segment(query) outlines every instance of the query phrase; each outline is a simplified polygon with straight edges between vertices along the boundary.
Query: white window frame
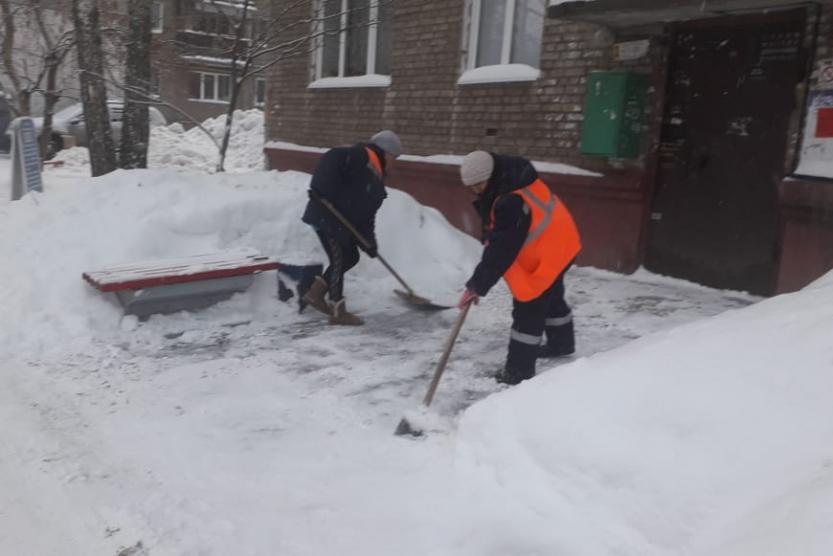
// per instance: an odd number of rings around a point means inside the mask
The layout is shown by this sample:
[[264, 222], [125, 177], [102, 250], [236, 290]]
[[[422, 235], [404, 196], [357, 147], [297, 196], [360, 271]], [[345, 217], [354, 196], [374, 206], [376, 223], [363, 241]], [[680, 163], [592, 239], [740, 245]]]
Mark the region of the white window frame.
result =
[[158, 69], [154, 68], [151, 73], [151, 77], [148, 90], [150, 97], [154, 99], [158, 99], [161, 98], [161, 75]]
[[[266, 92], [267, 82], [266, 78], [259, 77], [254, 79], [254, 106], [261, 108], [265, 106], [266, 102], [267, 90]], [[258, 98], [258, 84], [263, 82], [263, 87], [264, 97], [261, 102]]]
[[159, 16], [157, 20], [155, 26], [152, 20], [151, 27], [151, 32], [154, 34], [161, 34], [164, 30], [164, 2], [160, 0], [156, 0], [153, 2], [153, 6], [158, 6], [159, 10]]
[[[477, 60], [481, 19], [481, 8], [482, 0], [468, 0], [465, 24], [468, 28], [467, 46], [463, 72], [457, 84], [469, 84], [499, 82], [534, 81], [540, 77], [540, 69], [528, 65], [511, 62], [511, 52], [513, 41], [514, 22], [517, 2], [516, 0], [506, 0], [506, 15], [504, 23], [501, 57], [498, 65], [477, 66]], [[494, 68], [498, 66], [505, 66], [510, 70], [498, 77], [485, 68]]]
[[[221, 104], [228, 104], [230, 99], [223, 100], [218, 98], [219, 96], [219, 78], [222, 77], [228, 79], [229, 85], [229, 97], [231, 94], [231, 86], [232, 88], [231, 76], [227, 74], [202, 71], [194, 71], [199, 76], [200, 82], [200, 98], [192, 98], [188, 100], [199, 102]], [[205, 81], [204, 77], [209, 75], [214, 77], [213, 94], [214, 98], [205, 98]]]
[[[345, 76], [347, 47], [348, 21], [349, 0], [341, 0], [339, 27], [339, 51], [338, 76], [328, 77], [322, 77], [323, 65], [323, 47], [324, 39], [323, 35], [318, 37], [314, 57], [314, 76], [310, 88], [367, 87], [388, 87], [391, 82], [389, 75], [376, 74], [376, 59], [378, 35], [378, 0], [371, 0], [369, 4], [369, 21], [377, 21], [367, 28], [368, 37], [367, 50], [366, 71], [364, 75], [354, 76]], [[325, 0], [318, 0], [316, 7], [316, 12], [321, 19], [316, 25], [315, 34], [323, 33], [324, 23], [323, 19]]]

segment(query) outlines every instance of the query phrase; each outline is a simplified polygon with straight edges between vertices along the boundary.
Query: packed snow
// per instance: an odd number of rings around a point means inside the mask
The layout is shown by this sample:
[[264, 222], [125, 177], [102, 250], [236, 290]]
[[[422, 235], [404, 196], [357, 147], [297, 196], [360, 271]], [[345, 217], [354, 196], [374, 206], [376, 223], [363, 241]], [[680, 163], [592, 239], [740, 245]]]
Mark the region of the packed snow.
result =
[[[602, 174], [567, 164], [541, 161], [531, 161], [539, 172], [548, 173], [567, 174], [591, 177], [604, 177]], [[440, 154], [425, 156], [404, 154], [400, 156], [398, 160], [431, 164], [454, 165], [459, 166], [463, 159], [464, 155]], [[326, 148], [298, 144], [281, 141], [270, 141], [265, 144], [265, 148], [292, 150], [302, 152], [321, 153], [326, 152]]]
[[524, 81], [533, 81], [539, 78], [541, 74], [540, 70], [527, 64], [515, 63], [510, 64], [498, 64], [478, 67], [464, 71], [459, 78], [457, 82], [458, 85], [513, 82]]
[[[148, 160], [149, 167], [172, 169], [199, 173], [214, 172], [219, 156], [219, 148], [225, 128], [226, 116], [222, 115], [207, 120], [186, 130], [181, 123], [151, 127]], [[264, 169], [264, 156], [262, 150], [264, 142], [264, 113], [257, 109], [235, 111], [232, 121], [232, 133], [225, 163], [226, 170], [231, 173], [246, 172]], [[60, 152], [53, 160], [61, 165], [64, 173], [69, 172], [88, 175], [90, 171], [88, 149], [84, 147], [74, 147]]]
[[[828, 556], [833, 548], [833, 360], [833, 274], [798, 293], [762, 301], [743, 293], [718, 291], [640, 271], [631, 276], [577, 267], [567, 277], [568, 299], [575, 311], [579, 349], [575, 357], [540, 364], [538, 378], [508, 389], [490, 378], [505, 356], [511, 307], [508, 291], [502, 284], [471, 310], [429, 413], [418, 406], [458, 312], [420, 313], [402, 305], [391, 292], [398, 285], [375, 260], [363, 259], [346, 280], [347, 305], [368, 321], [363, 328], [329, 327], [324, 317], [276, 299], [276, 272], [263, 272], [247, 292], [200, 312], [158, 316], [141, 323], [81, 280], [81, 272], [135, 260], [181, 257], [233, 248], [252, 248], [292, 264], [324, 261], [312, 230], [300, 222], [309, 175], [295, 172], [253, 172], [207, 175], [214, 163], [208, 150], [192, 157], [188, 141], [170, 142], [170, 164], [89, 179], [72, 163], [45, 172], [45, 192], [8, 202], [8, 159], [0, 159], [0, 279], [6, 290], [0, 332], [0, 547], [8, 554], [255, 555], [497, 555], [746, 556], [775, 555]], [[451, 227], [439, 213], [391, 189], [378, 218], [380, 251], [419, 293], [441, 302], [453, 302], [480, 255], [479, 243]], [[391, 434], [403, 415], [413, 416], [429, 429], [425, 438], [410, 441]]]

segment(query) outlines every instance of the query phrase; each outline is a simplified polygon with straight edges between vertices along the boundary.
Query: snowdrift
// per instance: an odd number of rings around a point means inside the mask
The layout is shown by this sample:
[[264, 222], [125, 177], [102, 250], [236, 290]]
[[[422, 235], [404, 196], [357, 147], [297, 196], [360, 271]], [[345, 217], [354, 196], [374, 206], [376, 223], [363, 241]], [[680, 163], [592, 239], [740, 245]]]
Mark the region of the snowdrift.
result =
[[[15, 262], [0, 267], [0, 281], [6, 286], [5, 317], [0, 325], [0, 350], [66, 349], [67, 343], [91, 341], [118, 328], [122, 309], [81, 280], [81, 273], [106, 266], [150, 259], [174, 258], [248, 246], [292, 264], [327, 261], [314, 232], [300, 220], [307, 198], [308, 174], [292, 172], [261, 172], [245, 174], [193, 175], [149, 170], [145, 171], [118, 171], [100, 178], [46, 188], [46, 193], [30, 195], [16, 203], [0, 205], [0, 235], [16, 240], [0, 243], [0, 260]], [[478, 242], [454, 229], [438, 211], [419, 205], [411, 196], [391, 189], [377, 221], [380, 250], [392, 264], [418, 290], [451, 302], [479, 257]], [[361, 310], [372, 308], [378, 298], [390, 296], [396, 284], [378, 262], [364, 258], [357, 269], [349, 274], [346, 293], [353, 306]], [[275, 272], [260, 274], [254, 289], [230, 302], [241, 320], [273, 318], [278, 308]], [[193, 318], [211, 318], [211, 311], [194, 315]], [[230, 316], [219, 311], [218, 319]]]
[[[222, 139], [226, 121], [225, 114], [200, 123], [205, 131], [197, 127], [192, 127], [186, 131], [179, 122], [166, 126], [155, 126], [150, 129], [150, 140], [148, 152], [148, 167], [157, 169], [164, 168], [193, 172], [208, 173], [213, 172], [218, 161], [218, 148], [207, 134], [207, 130], [218, 144]], [[232, 129], [225, 165], [226, 171], [233, 173], [255, 171], [264, 169], [264, 116], [262, 111], [256, 109], [235, 111], [232, 121]], [[71, 171], [81, 174], [89, 175], [89, 155], [87, 147], [74, 147], [58, 153], [54, 160], [63, 162], [62, 172]]]
[[478, 481], [477, 491], [490, 491], [490, 503], [500, 502], [513, 518], [509, 529], [519, 554], [624, 555], [694, 554], [701, 555], [829, 555], [833, 549], [833, 408], [833, 273], [802, 292], [769, 299], [754, 306], [647, 337], [616, 350], [576, 362], [472, 406], [461, 419], [459, 434], [459, 466]]

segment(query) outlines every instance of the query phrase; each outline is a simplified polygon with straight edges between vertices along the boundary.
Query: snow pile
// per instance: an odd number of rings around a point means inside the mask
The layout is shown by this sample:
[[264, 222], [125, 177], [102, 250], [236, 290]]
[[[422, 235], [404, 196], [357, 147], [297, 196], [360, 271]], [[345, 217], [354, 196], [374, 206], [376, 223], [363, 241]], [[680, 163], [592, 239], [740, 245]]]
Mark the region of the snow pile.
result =
[[[541, 363], [538, 378], [488, 397], [462, 414], [458, 429], [435, 413], [445, 404], [457, 410], [498, 389], [485, 368], [505, 354], [509, 307], [492, 295], [471, 311], [430, 413], [406, 410], [418, 404], [456, 312], [427, 316], [385, 306], [395, 283], [377, 262], [366, 258], [347, 276], [348, 303], [369, 321], [356, 329], [323, 326], [320, 315], [296, 317], [293, 306], [276, 302], [274, 273], [262, 273], [248, 292], [200, 313], [157, 317], [138, 329], [111, 300], [83, 282], [80, 273], [109, 265], [249, 247], [294, 264], [324, 261], [317, 239], [301, 219], [309, 175], [294, 172], [205, 175], [155, 170], [118, 172], [96, 179], [55, 181], [62, 171], [51, 169], [45, 191], [0, 207], [0, 281], [5, 287], [0, 344], [0, 506], [16, 508], [0, 514], [0, 544], [16, 554], [114, 554], [141, 541], [154, 554], [228, 554], [461, 556], [569, 554], [579, 556], [826, 556], [833, 553], [833, 447], [833, 272], [802, 291], [674, 329], [673, 307], [696, 298], [706, 288], [678, 287], [674, 296], [638, 295], [638, 305], [618, 309], [635, 281], [621, 276], [606, 295], [590, 288], [590, 271], [575, 269], [567, 289], [575, 298], [579, 340], [597, 352], [617, 330], [616, 310], [628, 312], [637, 336], [653, 329], [646, 323], [653, 302], [661, 331], [615, 350], [570, 362]], [[451, 301], [479, 257], [479, 244], [403, 193], [391, 189], [378, 219], [380, 250], [419, 292], [438, 301]], [[403, 413], [430, 432], [423, 441], [407, 442], [390, 434]], [[170, 343], [162, 332], [169, 321], [179, 328]]]
[[[307, 199], [308, 174], [292, 172], [260, 172], [245, 174], [190, 175], [149, 170], [145, 171], [117, 171], [103, 177], [50, 188], [43, 194], [32, 194], [17, 203], [0, 205], [0, 236], [26, 238], [0, 244], [0, 260], [16, 262], [0, 268], [0, 279], [9, 293], [0, 330], [0, 349], [56, 350], [73, 341], [86, 342], [106, 334], [118, 320], [122, 310], [80, 279], [83, 272], [144, 260], [184, 257], [234, 248], [253, 248], [289, 264], [321, 263], [327, 260], [312, 229], [300, 221]], [[475, 263], [479, 250], [477, 241], [454, 230], [438, 211], [422, 206], [402, 191], [391, 190], [378, 218], [380, 252], [421, 291], [451, 298]], [[360, 290], [350, 292], [355, 307], [369, 306], [380, 290], [373, 285], [383, 282], [382, 290], [389, 294], [391, 278], [379, 263], [365, 258], [350, 278], [362, 282]], [[258, 277], [271, 285], [244, 297], [247, 312], [265, 318], [276, 308], [274, 272]], [[406, 244], [407, 250], [395, 249]]]
[[[203, 130], [195, 126], [185, 132], [179, 124], [156, 128], [151, 137], [149, 152], [149, 164], [151, 168], [161, 168], [180, 167], [190, 169], [214, 168], [218, 158], [218, 149], [205, 132], [207, 130], [219, 145], [222, 141], [226, 123], [226, 116], [222, 115], [202, 122]], [[225, 165], [226, 170], [230, 172], [242, 172], [263, 169], [264, 115], [261, 110], [253, 109], [247, 111], [237, 110], [234, 114], [229, 145]]]
[[[151, 128], [150, 143], [148, 153], [148, 167], [154, 169], [165, 168], [204, 172], [211, 172], [215, 168], [219, 158], [219, 150], [217, 145], [221, 144], [226, 122], [226, 116], [222, 115], [202, 122], [203, 129], [195, 126], [186, 131], [181, 124], [175, 123], [168, 126], [156, 126]], [[263, 111], [255, 109], [245, 111], [237, 110], [234, 114], [230, 141], [225, 162], [225, 169], [229, 172], [244, 172], [263, 169], [264, 119]], [[63, 162], [62, 168], [78, 173], [89, 173], [89, 155], [86, 147], [74, 147], [58, 153], [54, 160]], [[216, 144], [206, 133], [207, 132], [216, 140]]]
[[[532, 163], [538, 172], [547, 173], [577, 175], [591, 177], [602, 177], [602, 174], [567, 164], [532, 160]], [[462, 163], [463, 155], [439, 154], [426, 156], [403, 154], [397, 159], [403, 161], [458, 166]], [[265, 144], [265, 148], [297, 151], [301, 152], [322, 153], [327, 152], [326, 148], [304, 145], [282, 141], [270, 141]]]
[[[500, 504], [511, 519], [500, 533], [482, 537], [479, 554], [501, 553], [497, 546], [512, 547], [511, 554], [614, 554], [638, 556], [685, 554], [708, 556], [778, 554], [829, 555], [833, 547], [833, 377], [833, 273], [809, 289], [638, 340], [622, 348], [579, 361], [475, 405], [462, 418], [459, 435], [460, 469], [473, 478], [482, 504]], [[483, 530], [492, 530], [493, 524], [483, 523]]]
[[89, 150], [85, 147], [70, 147], [72, 148], [62, 150], [51, 160], [52, 164], [44, 166], [44, 172], [52, 173], [54, 169], [60, 168], [63, 173], [67, 172], [73, 174], [81, 176], [88, 176], [90, 172]]

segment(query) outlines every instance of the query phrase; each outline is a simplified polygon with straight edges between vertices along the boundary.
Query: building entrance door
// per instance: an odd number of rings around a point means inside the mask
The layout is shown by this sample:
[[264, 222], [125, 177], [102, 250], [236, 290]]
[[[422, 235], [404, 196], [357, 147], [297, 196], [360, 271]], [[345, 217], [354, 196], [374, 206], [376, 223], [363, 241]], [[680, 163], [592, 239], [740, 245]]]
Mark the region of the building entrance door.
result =
[[693, 22], [676, 27], [670, 54], [667, 95], [645, 263], [649, 270], [721, 288], [744, 290], [761, 294], [771, 293], [774, 285], [778, 234], [777, 213], [777, 185], [784, 172], [789, 121], [795, 107], [798, 84], [806, 68], [803, 45], [805, 11], [797, 10], [764, 15]]

